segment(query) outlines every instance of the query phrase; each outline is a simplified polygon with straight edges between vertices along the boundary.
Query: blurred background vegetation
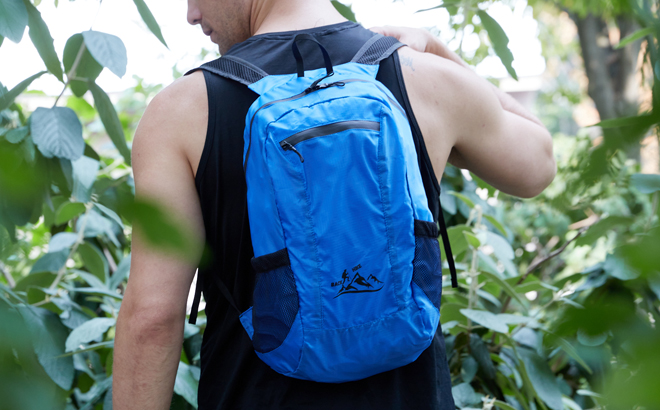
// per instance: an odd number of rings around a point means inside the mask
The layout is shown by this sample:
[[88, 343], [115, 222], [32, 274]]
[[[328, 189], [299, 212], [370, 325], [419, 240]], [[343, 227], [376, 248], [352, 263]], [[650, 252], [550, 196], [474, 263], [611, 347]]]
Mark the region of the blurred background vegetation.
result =
[[[489, 56], [497, 56], [513, 79], [493, 79], [537, 114], [553, 134], [558, 173], [550, 187], [536, 198], [523, 200], [500, 193], [469, 172], [448, 166], [443, 178], [441, 200], [460, 277], [460, 288], [444, 287], [441, 314], [457, 408], [517, 410], [660, 409], [660, 336], [655, 325], [660, 316], [660, 229], [658, 205], [660, 185], [657, 125], [660, 121], [659, 2], [650, 0], [534, 0], [529, 2], [546, 62], [546, 72], [537, 79], [517, 78], [505, 31], [487, 12], [494, 4], [516, 7], [517, 1], [438, 0], [436, 8], [447, 9], [456, 51], [474, 66]], [[9, 41], [37, 49], [47, 70], [23, 66], [26, 79], [10, 89], [0, 84], [0, 398], [0, 409], [111, 409], [112, 362], [115, 322], [130, 269], [130, 242], [133, 223], [141, 223], [154, 245], [181, 249], [181, 228], [155, 204], [135, 202], [129, 147], [137, 124], [148, 102], [164, 85], [148, 85], [138, 78], [134, 87], [111, 98], [95, 81], [104, 69], [123, 77], [127, 62], [126, 45], [116, 36], [92, 29], [69, 37], [61, 54], [57, 54], [48, 26], [39, 13], [39, 0], [0, 0], [0, 46]], [[172, 409], [196, 408], [200, 345], [205, 323], [203, 311], [195, 326], [187, 324]], [[40, 76], [53, 76], [61, 81], [62, 93], [51, 98], [29, 86]], [[166, 46], [160, 27], [143, 0], [133, 0], [145, 26]], [[475, 53], [463, 54], [463, 36], [476, 32], [481, 43]], [[333, 4], [349, 19], [356, 19], [348, 2]]]

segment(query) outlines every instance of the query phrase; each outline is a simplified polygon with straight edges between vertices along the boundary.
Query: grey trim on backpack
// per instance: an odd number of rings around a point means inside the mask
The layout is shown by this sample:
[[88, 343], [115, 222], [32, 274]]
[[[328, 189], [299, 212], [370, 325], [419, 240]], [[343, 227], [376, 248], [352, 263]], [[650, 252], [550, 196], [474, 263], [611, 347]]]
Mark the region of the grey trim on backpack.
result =
[[[388, 58], [395, 50], [405, 45], [394, 38], [381, 35], [382, 34], [376, 34], [366, 42], [360, 50], [356, 54], [351, 61], [362, 64], [375, 65], [384, 59]], [[382, 48], [387, 47], [385, 50], [379, 53], [375, 54], [379, 48]]]
[[233, 56], [222, 56], [221, 58], [211, 61], [189, 71], [183, 75], [187, 75], [200, 69], [208, 71], [226, 78], [231, 79], [248, 86], [260, 80], [268, 75], [265, 71], [254, 65], [240, 58]]
[[375, 34], [375, 35], [365, 42], [365, 43], [357, 52], [351, 61], [352, 62], [357, 62], [367, 51], [375, 42], [381, 38], [383, 38], [383, 35], [379, 34]]

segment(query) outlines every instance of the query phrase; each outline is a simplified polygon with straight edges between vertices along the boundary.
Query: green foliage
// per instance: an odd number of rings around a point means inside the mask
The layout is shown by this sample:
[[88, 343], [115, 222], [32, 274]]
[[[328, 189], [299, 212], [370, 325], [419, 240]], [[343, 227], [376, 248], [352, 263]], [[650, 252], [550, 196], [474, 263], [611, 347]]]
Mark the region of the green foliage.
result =
[[[660, 319], [660, 236], [658, 204], [660, 181], [656, 175], [646, 175], [622, 152], [658, 122], [656, 107], [638, 116], [601, 122], [599, 126], [619, 129], [624, 138], [595, 145], [583, 131], [569, 137], [559, 133], [559, 123], [583, 97], [566, 79], [558, 78], [539, 100], [553, 132], [559, 172], [553, 184], [537, 198], [523, 201], [500, 193], [475, 176], [448, 165], [441, 183], [441, 200], [459, 277], [459, 288], [444, 287], [441, 314], [455, 401], [460, 408], [539, 409], [660, 408], [654, 388], [660, 375], [659, 336], [654, 323]], [[187, 230], [157, 204], [135, 199], [128, 147], [147, 100], [161, 88], [139, 83], [114, 103], [95, 81], [105, 67], [120, 77], [126, 69], [125, 47], [117, 37], [94, 31], [73, 34], [58, 57], [46, 22], [27, 0], [0, 0], [0, 46], [5, 36], [16, 43], [28, 25], [30, 38], [48, 69], [24, 80], [10, 91], [0, 85], [0, 262], [0, 335], [0, 376], [3, 391], [0, 409], [110, 409], [115, 325], [130, 269], [130, 246], [133, 229], [137, 227], [154, 246], [186, 256], [190, 251]], [[483, 1], [443, 2], [457, 33], [473, 30], [483, 42], [471, 62], [482, 60], [493, 49], [515, 79], [507, 35], [485, 11]], [[200, 344], [205, 325], [203, 317], [196, 326], [185, 326], [183, 350], [175, 381], [173, 408], [196, 407]], [[75, 94], [62, 103], [28, 113], [15, 100], [37, 77], [52, 74]], [[658, 38], [657, 14], [647, 13], [639, 19], [646, 26], [620, 43], [650, 35]], [[134, 1], [148, 29], [166, 46], [161, 30], [143, 0]], [[576, 7], [586, 11], [598, 3], [611, 13], [625, 8], [619, 3], [587, 2]], [[345, 17], [355, 19], [349, 6], [332, 2]], [[96, 152], [106, 138], [115, 149]], [[546, 53], [564, 53], [555, 43]], [[93, 106], [82, 98], [90, 90]], [[660, 72], [660, 64], [654, 56], [652, 66]], [[544, 45], [553, 33], [545, 31]]]

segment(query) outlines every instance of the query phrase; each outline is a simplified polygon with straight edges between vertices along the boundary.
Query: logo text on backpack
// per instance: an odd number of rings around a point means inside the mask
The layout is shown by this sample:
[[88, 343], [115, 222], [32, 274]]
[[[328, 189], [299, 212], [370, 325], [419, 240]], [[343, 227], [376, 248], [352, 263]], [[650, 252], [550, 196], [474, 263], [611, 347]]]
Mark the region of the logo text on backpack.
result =
[[335, 298], [344, 294], [351, 293], [356, 293], [377, 292], [383, 288], [383, 282], [373, 275], [370, 274], [366, 279], [360, 274], [359, 270], [363, 267], [359, 264], [351, 269], [354, 273], [352, 280], [346, 269], [342, 272], [342, 280], [336, 282], [332, 282], [331, 285], [333, 287], [342, 286], [335, 297]]

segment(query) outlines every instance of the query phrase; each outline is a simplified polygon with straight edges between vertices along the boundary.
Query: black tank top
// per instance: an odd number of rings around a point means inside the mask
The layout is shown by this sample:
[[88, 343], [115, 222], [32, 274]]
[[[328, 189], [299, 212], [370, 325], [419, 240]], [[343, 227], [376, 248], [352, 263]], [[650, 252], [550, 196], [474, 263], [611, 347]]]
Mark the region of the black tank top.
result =
[[[342, 384], [317, 383], [290, 378], [274, 372], [256, 356], [249, 338], [239, 321], [237, 313], [222, 294], [215, 282], [219, 279], [228, 287], [240, 311], [252, 306], [252, 295], [255, 279], [250, 260], [253, 255], [248, 220], [244, 224], [246, 187], [243, 171], [243, 132], [248, 109], [258, 96], [243, 84], [203, 71], [207, 87], [209, 118], [206, 140], [195, 181], [200, 200], [211, 261], [199, 269], [205, 298], [207, 322], [201, 350], [201, 373], [198, 398], [200, 410], [221, 409], [243, 410], [296, 409], [332, 410], [371, 409], [454, 410], [444, 339], [440, 327], [432, 344], [416, 361], [406, 366], [361, 380]], [[296, 33], [313, 34], [327, 49], [335, 66], [349, 61], [373, 33], [355, 23], [345, 22], [306, 30], [261, 34], [233, 46], [227, 54], [237, 56], [259, 67], [269, 74], [284, 74], [297, 72], [291, 49], [291, 41]], [[439, 213], [439, 187], [406, 93], [396, 52], [381, 63], [377, 79], [387, 86], [407, 112], [412, 128], [423, 181], [431, 211], [436, 221]], [[313, 44], [301, 44], [307, 70], [323, 67], [321, 55]]]

